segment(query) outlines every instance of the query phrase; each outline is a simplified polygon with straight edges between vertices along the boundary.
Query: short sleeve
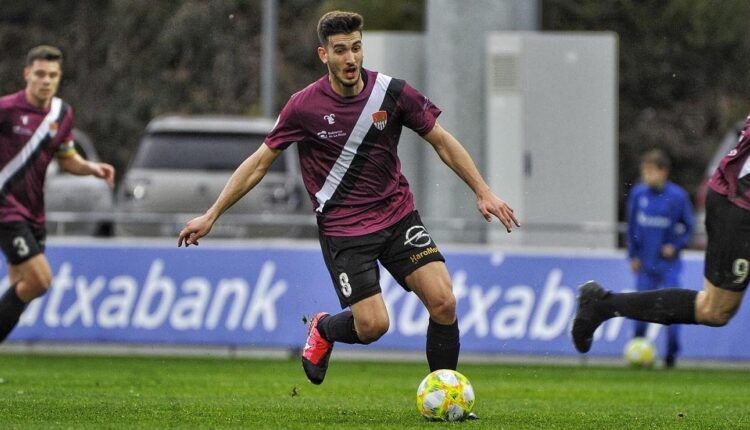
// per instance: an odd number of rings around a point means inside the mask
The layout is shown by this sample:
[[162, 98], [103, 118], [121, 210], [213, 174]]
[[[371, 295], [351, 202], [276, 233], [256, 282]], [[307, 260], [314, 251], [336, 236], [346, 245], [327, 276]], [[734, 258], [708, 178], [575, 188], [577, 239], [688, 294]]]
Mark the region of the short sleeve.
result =
[[293, 95], [282, 110], [272, 130], [267, 136], [265, 140], [265, 144], [272, 149], [276, 149], [283, 150], [287, 148], [292, 144], [301, 141], [304, 137], [304, 131], [299, 125], [298, 119], [294, 113], [296, 102], [296, 95]]
[[403, 124], [417, 133], [421, 136], [425, 135], [432, 130], [438, 117], [442, 112], [439, 108], [432, 103], [429, 99], [414, 88], [406, 83], [399, 99], [399, 105], [402, 111]]

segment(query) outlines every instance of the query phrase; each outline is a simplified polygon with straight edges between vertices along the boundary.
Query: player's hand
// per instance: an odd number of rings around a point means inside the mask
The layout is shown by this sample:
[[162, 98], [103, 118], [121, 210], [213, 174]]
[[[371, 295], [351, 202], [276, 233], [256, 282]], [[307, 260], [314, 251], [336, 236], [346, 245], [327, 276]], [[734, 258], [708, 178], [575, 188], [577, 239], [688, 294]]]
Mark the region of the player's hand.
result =
[[178, 247], [181, 247], [184, 242], [185, 247], [192, 245], [198, 246], [199, 244], [198, 240], [207, 235], [210, 231], [214, 222], [208, 214], [203, 215], [195, 218], [187, 222], [185, 227], [180, 232], [178, 240]]
[[504, 201], [494, 194], [490, 189], [484, 192], [477, 194], [477, 206], [479, 211], [488, 222], [492, 221], [493, 216], [499, 219], [501, 223], [505, 226], [507, 232], [510, 233], [514, 225], [517, 227], [521, 227], [520, 223], [514, 214], [514, 210]]
[[675, 247], [671, 244], [666, 244], [662, 246], [661, 250], [661, 254], [664, 258], [669, 259], [673, 259], [676, 255], [676, 251]]
[[96, 177], [105, 180], [110, 188], [114, 188], [115, 169], [112, 165], [105, 163], [91, 163], [92, 174]]
[[635, 273], [636, 273], [640, 272], [641, 268], [641, 263], [639, 259], [637, 258], [633, 258], [630, 260], [630, 264], [631, 270]]

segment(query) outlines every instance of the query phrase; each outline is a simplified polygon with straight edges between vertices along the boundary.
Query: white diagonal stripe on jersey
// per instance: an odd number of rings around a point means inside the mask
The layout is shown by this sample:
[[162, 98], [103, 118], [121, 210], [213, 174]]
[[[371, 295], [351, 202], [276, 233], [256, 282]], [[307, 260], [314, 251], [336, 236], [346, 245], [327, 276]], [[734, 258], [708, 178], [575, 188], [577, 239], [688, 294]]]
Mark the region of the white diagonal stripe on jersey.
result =
[[51, 102], [51, 106], [49, 112], [37, 128], [31, 137], [23, 147], [0, 171], [0, 191], [2, 191], [10, 178], [18, 172], [28, 161], [47, 135], [50, 129], [50, 124], [58, 118], [62, 107], [62, 100], [54, 96]]
[[356, 123], [341, 153], [337, 159], [328, 175], [324, 184], [321, 188], [315, 195], [319, 205], [316, 211], [322, 213], [324, 206], [332, 197], [348, 170], [364, 138], [370, 129], [373, 123], [372, 114], [380, 109], [385, 98], [386, 92], [392, 78], [379, 72], [371, 94]]
[[744, 163], [742, 168], [738, 176], [738, 178], [742, 178], [747, 175], [750, 174], [750, 157], [748, 157]]

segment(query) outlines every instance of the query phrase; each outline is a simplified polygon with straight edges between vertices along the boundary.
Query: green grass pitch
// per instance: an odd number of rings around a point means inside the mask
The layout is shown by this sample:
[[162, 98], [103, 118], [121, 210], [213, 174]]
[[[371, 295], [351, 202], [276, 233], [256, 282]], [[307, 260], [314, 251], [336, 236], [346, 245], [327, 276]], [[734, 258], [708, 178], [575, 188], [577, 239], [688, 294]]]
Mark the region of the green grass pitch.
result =
[[461, 365], [459, 369], [473, 382], [477, 397], [476, 411], [482, 419], [464, 423], [436, 423], [424, 421], [416, 411], [415, 394], [418, 383], [428, 372], [424, 363], [348, 362], [337, 360], [334, 353], [326, 382], [316, 387], [306, 381], [298, 361], [249, 360], [142, 357], [103, 357], [0, 354], [0, 429], [43, 429], [172, 428], [323, 429], [576, 429], [697, 429], [750, 428], [750, 372], [742, 370], [675, 369], [670, 371], [604, 367], [531, 366], [496, 364]]

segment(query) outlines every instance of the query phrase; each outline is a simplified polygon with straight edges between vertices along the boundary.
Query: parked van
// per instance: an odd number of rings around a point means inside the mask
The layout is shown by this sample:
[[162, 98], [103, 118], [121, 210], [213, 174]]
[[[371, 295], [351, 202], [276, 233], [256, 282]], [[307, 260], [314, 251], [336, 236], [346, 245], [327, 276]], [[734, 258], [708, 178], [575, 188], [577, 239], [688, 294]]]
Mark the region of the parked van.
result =
[[[115, 234], [119, 236], [176, 236], [186, 221], [208, 209], [218, 196], [234, 170], [261, 145], [274, 124], [272, 120], [233, 116], [171, 116], [158, 117], [149, 123], [140, 141], [138, 149], [117, 191]], [[212, 231], [212, 237], [304, 237], [304, 231], [313, 231], [314, 220], [308, 199], [304, 198], [296, 151], [284, 151], [271, 167], [263, 180], [249, 193], [237, 202], [217, 223]]]

